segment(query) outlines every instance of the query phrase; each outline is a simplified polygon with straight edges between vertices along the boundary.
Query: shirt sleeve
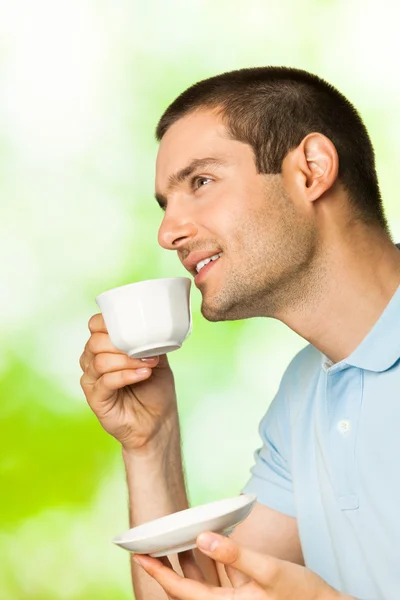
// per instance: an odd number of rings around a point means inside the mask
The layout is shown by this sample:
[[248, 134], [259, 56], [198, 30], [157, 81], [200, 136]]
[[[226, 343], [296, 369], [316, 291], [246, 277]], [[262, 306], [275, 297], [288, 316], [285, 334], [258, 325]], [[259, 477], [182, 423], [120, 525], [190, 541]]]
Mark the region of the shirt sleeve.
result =
[[257, 501], [268, 506], [273, 509], [290, 516], [296, 516], [295, 509], [292, 480], [290, 466], [290, 417], [284, 387], [284, 376], [279, 389], [268, 410], [259, 425], [259, 432], [263, 445], [254, 453], [255, 465], [250, 469], [252, 476], [242, 490], [242, 493], [251, 493], [257, 495]]

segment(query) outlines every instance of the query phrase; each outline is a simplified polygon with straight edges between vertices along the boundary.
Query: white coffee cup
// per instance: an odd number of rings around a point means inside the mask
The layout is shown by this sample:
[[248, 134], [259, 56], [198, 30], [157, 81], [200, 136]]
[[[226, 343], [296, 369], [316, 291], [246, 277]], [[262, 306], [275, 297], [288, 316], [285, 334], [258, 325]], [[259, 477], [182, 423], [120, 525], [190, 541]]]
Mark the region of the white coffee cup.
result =
[[176, 277], [147, 280], [129, 284], [106, 291], [96, 297], [96, 302], [102, 313], [111, 341], [116, 348], [126, 353], [131, 357], [140, 358], [163, 354], [179, 349], [192, 331], [192, 320], [190, 298], [191, 279], [184, 277]]

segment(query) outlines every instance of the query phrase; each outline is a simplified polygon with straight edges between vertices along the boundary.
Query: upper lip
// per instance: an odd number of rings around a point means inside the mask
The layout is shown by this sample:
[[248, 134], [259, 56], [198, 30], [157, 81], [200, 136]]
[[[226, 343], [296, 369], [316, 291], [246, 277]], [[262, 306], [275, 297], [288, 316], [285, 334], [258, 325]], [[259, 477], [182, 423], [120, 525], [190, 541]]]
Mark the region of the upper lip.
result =
[[205, 259], [213, 256], [220, 253], [222, 251], [215, 250], [213, 251], [204, 251], [194, 252], [189, 255], [183, 262], [183, 264], [187, 270], [195, 276], [197, 275], [196, 266], [198, 263]]

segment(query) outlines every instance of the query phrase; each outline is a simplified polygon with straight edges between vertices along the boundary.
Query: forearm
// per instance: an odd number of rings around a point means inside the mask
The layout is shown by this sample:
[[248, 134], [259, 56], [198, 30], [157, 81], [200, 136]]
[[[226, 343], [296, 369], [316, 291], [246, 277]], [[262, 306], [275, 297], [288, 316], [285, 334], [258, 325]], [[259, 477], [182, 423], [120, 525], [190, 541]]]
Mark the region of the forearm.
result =
[[[165, 442], [156, 444], [151, 448], [140, 454], [123, 452], [129, 495], [129, 503], [130, 527], [134, 527], [144, 523], [181, 510], [189, 507], [184, 477], [179, 428], [179, 424], [177, 420], [169, 434], [164, 436]], [[137, 600], [166, 600], [166, 594], [159, 585], [131, 560], [132, 579], [135, 593]], [[199, 551], [195, 551], [196, 559], [206, 579], [215, 584], [219, 582], [214, 562]], [[168, 556], [175, 569], [180, 573], [180, 568], [176, 555]]]
[[172, 431], [164, 445], [160, 443], [140, 454], [134, 453], [122, 452], [125, 465], [130, 503], [129, 512], [130, 526], [133, 527], [168, 514], [187, 508], [188, 502], [185, 485], [181, 455], [179, 431]]
[[[129, 519], [131, 528], [166, 515], [188, 508], [188, 502], [184, 478], [180, 445], [179, 423], [163, 436], [165, 440], [155, 443], [141, 452], [130, 453], [122, 451], [126, 472], [129, 496]], [[131, 560], [132, 579], [136, 598], [138, 600], [166, 600], [166, 595], [160, 586]]]

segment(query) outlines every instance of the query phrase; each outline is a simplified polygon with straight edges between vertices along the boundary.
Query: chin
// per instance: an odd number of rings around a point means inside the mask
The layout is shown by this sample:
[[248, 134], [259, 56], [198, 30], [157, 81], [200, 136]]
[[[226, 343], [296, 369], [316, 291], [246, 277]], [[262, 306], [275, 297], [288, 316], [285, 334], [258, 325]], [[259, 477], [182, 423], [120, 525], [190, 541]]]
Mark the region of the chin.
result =
[[231, 305], [230, 307], [214, 305], [211, 305], [203, 300], [201, 307], [201, 313], [205, 319], [211, 322], [229, 321], [240, 320], [245, 319], [251, 317], [246, 310], [246, 307], [241, 307], [238, 305]]
[[201, 313], [202, 315], [207, 321], [212, 322], [217, 322], [227, 320], [226, 318], [220, 311], [212, 310], [207, 306], [204, 306], [204, 304], [202, 304], [201, 309]]

